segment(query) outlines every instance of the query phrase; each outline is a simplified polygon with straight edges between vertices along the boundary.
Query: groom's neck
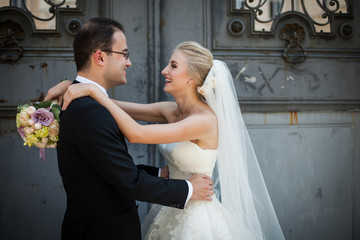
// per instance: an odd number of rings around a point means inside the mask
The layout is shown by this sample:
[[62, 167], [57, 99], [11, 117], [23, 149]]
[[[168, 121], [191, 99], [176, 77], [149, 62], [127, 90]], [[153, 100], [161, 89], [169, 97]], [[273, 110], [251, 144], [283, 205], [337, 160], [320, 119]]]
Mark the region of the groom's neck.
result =
[[100, 85], [105, 88], [106, 92], [107, 91], [111, 88], [106, 84], [106, 82], [102, 77], [101, 75], [92, 71], [79, 71], [77, 74], [80, 76], [88, 79], [99, 84]]

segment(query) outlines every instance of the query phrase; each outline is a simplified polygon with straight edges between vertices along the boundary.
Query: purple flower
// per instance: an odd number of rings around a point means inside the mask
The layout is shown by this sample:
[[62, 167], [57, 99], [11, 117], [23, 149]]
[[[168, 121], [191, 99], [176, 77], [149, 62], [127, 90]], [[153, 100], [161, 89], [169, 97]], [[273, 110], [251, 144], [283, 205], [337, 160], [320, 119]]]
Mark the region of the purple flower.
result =
[[54, 120], [54, 116], [53, 113], [48, 110], [44, 108], [41, 108], [37, 110], [31, 115], [31, 117], [35, 122], [35, 123], [39, 122], [41, 124], [45, 126], [49, 126], [53, 121]]

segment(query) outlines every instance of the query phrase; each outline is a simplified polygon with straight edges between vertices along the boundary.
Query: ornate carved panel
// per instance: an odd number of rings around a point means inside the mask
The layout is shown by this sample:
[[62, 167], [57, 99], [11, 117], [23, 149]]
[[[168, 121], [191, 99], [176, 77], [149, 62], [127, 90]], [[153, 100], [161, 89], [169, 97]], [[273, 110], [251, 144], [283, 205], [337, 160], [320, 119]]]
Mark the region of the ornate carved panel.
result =
[[[0, 1], [0, 11], [5, 13], [12, 10], [22, 10], [21, 12], [28, 18], [31, 23], [33, 33], [49, 33], [58, 34], [60, 31], [59, 27], [60, 25], [60, 15], [65, 13], [74, 15], [83, 14], [84, 0], [57, 0], [59, 1], [51, 0], [34, 0], [30, 1], [22, 0], [16, 1]], [[67, 23], [67, 28], [72, 34], [74, 26], [74, 23]]]
[[19, 0], [17, 1], [0, 1], [0, 61], [10, 63], [19, 60], [22, 56], [27, 57], [38, 57], [48, 55], [56, 57], [64, 54], [68, 57], [72, 56], [72, 50], [71, 46], [73, 36], [80, 27], [83, 22], [76, 17], [83, 15], [84, 11], [84, 0], [63, 0], [59, 1], [49, 0], [37, 0], [31, 1]]
[[228, 0], [226, 6], [222, 0], [213, 0], [208, 16], [204, 19], [207, 23], [207, 46], [216, 58], [224, 60], [232, 71], [240, 103], [246, 111], [279, 111], [352, 110], [360, 107], [360, 86], [357, 80], [359, 74], [360, 54], [360, 46], [358, 41], [360, 34], [357, 30], [359, 26], [359, 17], [352, 14], [360, 9], [353, 1], [340, 0]]
[[[273, 34], [278, 20], [283, 17], [290, 14], [297, 14], [307, 21], [311, 30], [311, 35], [320, 37], [329, 36], [334, 36], [336, 31], [334, 22], [338, 19], [343, 19], [352, 18], [352, 13], [351, 2], [346, 0], [288, 0], [229, 0], [229, 13], [236, 15], [241, 14], [251, 14], [251, 35], [263, 34]], [[344, 28], [343, 33], [349, 37], [351, 25], [348, 24], [346, 30]]]

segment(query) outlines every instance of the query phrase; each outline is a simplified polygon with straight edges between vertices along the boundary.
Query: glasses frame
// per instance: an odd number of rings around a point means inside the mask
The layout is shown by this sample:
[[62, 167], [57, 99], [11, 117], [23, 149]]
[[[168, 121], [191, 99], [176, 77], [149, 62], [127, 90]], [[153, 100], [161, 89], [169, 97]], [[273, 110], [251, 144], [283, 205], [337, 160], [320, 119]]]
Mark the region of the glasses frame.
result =
[[129, 52], [126, 53], [122, 52], [115, 51], [109, 50], [101, 50], [99, 51], [108, 52], [115, 53], [123, 55], [127, 61], [129, 58]]

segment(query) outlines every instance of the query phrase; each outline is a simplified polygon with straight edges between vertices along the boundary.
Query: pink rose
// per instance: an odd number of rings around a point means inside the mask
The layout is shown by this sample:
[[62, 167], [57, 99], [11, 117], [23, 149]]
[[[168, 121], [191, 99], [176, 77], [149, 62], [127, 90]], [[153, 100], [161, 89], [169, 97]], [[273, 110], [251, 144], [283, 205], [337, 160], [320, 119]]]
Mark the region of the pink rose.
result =
[[34, 126], [35, 129], [38, 130], [42, 128], [42, 127], [41, 123], [35, 123]]
[[34, 131], [35, 130], [30, 127], [26, 127], [23, 129], [25, 134], [29, 135], [33, 133]]
[[28, 119], [27, 123], [29, 123], [27, 124], [31, 126], [35, 124], [34, 120], [30, 119]]

